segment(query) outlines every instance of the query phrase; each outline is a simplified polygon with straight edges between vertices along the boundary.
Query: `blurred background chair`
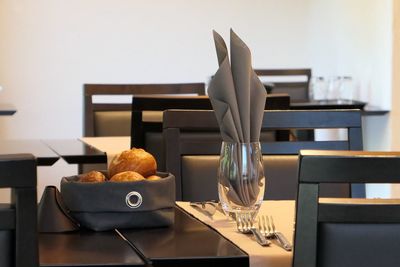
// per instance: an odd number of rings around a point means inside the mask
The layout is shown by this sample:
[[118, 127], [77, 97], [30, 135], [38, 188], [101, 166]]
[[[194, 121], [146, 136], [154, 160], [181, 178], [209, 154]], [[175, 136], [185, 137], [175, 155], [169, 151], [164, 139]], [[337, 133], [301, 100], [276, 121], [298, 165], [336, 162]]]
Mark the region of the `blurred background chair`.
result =
[[11, 204], [0, 204], [0, 266], [5, 267], [35, 267], [39, 266], [38, 251], [37, 212], [37, 193], [36, 188], [37, 184], [36, 167], [36, 159], [31, 154], [17, 154], [13, 155], [0, 155], [0, 188], [11, 188]]
[[[132, 103], [131, 147], [135, 147], [144, 148], [156, 157], [158, 165], [158, 169], [162, 171], [165, 170], [165, 157], [163, 137], [162, 133], [163, 129], [162, 115], [162, 111], [169, 109], [180, 109], [203, 110], [213, 110], [208, 96], [180, 96], [176, 95], [172, 96], [150, 95], [133, 96]], [[266, 105], [269, 109], [289, 109], [290, 99], [287, 94], [271, 94], [267, 96]], [[282, 131], [277, 134], [279, 139], [288, 139], [289, 135], [287, 131]], [[144, 119], [144, 112], [147, 112], [153, 116]], [[216, 132], [214, 136], [219, 137], [219, 133]]]
[[[84, 84], [84, 137], [121, 136], [131, 136], [132, 95], [147, 95], [151, 94], [164, 95], [205, 95], [205, 83], [183, 83], [181, 84]], [[79, 164], [79, 173], [84, 173], [93, 170], [98, 170], [107, 169], [107, 164]], [[150, 118], [153, 116], [150, 113]]]
[[[154, 155], [157, 161], [158, 171], [165, 171], [165, 163], [164, 148], [162, 132], [162, 111], [169, 109], [192, 109], [211, 110], [212, 108], [211, 103], [208, 96], [180, 96], [176, 95], [172, 96], [150, 95], [144, 96], [133, 96], [132, 103], [131, 138], [131, 147], [142, 148]], [[145, 120], [144, 116], [145, 111], [148, 115]]]
[[[362, 150], [361, 113], [357, 110], [341, 110], [308, 111], [280, 110], [278, 111], [265, 111], [260, 140], [262, 146], [263, 160], [266, 179], [266, 189], [264, 199], [295, 199], [297, 194], [298, 153], [300, 149]], [[164, 112], [163, 129], [165, 143], [166, 163], [166, 170], [174, 174], [176, 178], [177, 191], [177, 200], [196, 201], [218, 199], [217, 184], [217, 174], [220, 149], [222, 140], [219, 134], [219, 128], [213, 111], [168, 110]], [[280, 141], [270, 136], [271, 131], [296, 129], [322, 129], [343, 128], [347, 130], [347, 140], [311, 141], [286, 140]], [[349, 185], [330, 184], [323, 186], [321, 196], [340, 197], [359, 196], [365, 194], [363, 186], [352, 192]]]
[[342, 266], [362, 267], [377, 266], [394, 267], [400, 265], [400, 201], [376, 199], [365, 201], [341, 201], [337, 199], [320, 200], [319, 188], [322, 184], [329, 183], [400, 183], [400, 152], [371, 152], [349, 151], [301, 151], [299, 159], [299, 191], [297, 201], [295, 241], [294, 250], [294, 267], [307, 266], [317, 266], [321, 267]]
[[84, 137], [95, 136], [130, 136], [131, 106], [132, 95], [146, 94], [182, 94], [205, 95], [205, 83], [184, 83], [182, 84], [84, 84]]
[[284, 93], [289, 94], [290, 98], [292, 102], [309, 102], [309, 89], [310, 81], [312, 73], [311, 69], [305, 68], [303, 69], [255, 69], [256, 73], [264, 84], [269, 94], [270, 93]]

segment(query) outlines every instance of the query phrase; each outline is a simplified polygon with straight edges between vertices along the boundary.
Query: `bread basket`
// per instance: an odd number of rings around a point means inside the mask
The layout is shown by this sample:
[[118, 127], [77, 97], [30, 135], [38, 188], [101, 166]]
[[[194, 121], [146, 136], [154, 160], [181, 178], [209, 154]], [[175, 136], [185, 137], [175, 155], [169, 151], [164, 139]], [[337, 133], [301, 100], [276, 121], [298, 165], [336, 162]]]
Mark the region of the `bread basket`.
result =
[[80, 175], [62, 178], [61, 183], [61, 193], [65, 203], [69, 210], [71, 215], [79, 222], [82, 227], [97, 231], [103, 231], [115, 229], [162, 227], [171, 225], [174, 221], [175, 187], [175, 178], [173, 174], [158, 172], [157, 175], [163, 178], [155, 181], [117, 182], [85, 183], [79, 181]]

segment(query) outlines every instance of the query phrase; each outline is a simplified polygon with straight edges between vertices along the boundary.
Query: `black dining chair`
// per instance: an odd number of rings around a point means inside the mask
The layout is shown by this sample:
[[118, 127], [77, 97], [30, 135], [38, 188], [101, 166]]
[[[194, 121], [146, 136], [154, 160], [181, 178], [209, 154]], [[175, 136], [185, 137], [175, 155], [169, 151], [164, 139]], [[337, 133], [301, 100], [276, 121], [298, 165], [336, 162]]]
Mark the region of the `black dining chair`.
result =
[[[139, 95], [137, 96], [133, 96], [132, 100], [131, 133], [131, 147], [142, 148], [154, 155], [157, 161], [157, 166], [159, 171], [165, 171], [165, 161], [162, 131], [162, 111], [173, 108], [176, 109], [199, 109], [208, 110], [212, 109], [208, 96], [181, 96], [143, 95]], [[144, 119], [144, 114], [147, 112], [153, 112], [153, 114]]]
[[[300, 149], [324, 149], [347, 150], [362, 150], [361, 114], [359, 110], [339, 110], [307, 111], [279, 110], [277, 111], [265, 111], [263, 120], [260, 140], [262, 147], [263, 161], [266, 178], [266, 184], [265, 199], [292, 200], [296, 199], [297, 187], [298, 153]], [[222, 140], [219, 133], [219, 128], [213, 111], [177, 110], [168, 110], [164, 112], [163, 128], [166, 156], [166, 170], [173, 173], [176, 178], [177, 200], [195, 201], [218, 199], [217, 186], [217, 176], [218, 162]], [[302, 129], [335, 129], [342, 128], [347, 129], [347, 140], [314, 141], [303, 141], [294, 139], [281, 141], [271, 137], [268, 133], [279, 130]], [[353, 192], [349, 185], [339, 185], [332, 184], [324, 186], [322, 196], [362, 196], [364, 192], [364, 187], [353, 186]]]
[[177, 84], [85, 84], [83, 97], [84, 109], [84, 137], [97, 136], [130, 136], [131, 106], [130, 97], [128, 102], [120, 103], [114, 99], [109, 102], [99, 101], [102, 103], [97, 103], [95, 98], [103, 96], [112, 96], [162, 94], [170, 95], [171, 94], [182, 94], [205, 95], [205, 83], [181, 83]]
[[[312, 70], [308, 68], [303, 68], [301, 69], [255, 69], [256, 73], [264, 83], [266, 88], [269, 93], [285, 93], [289, 94], [292, 102], [309, 102], [309, 89], [312, 72]], [[277, 81], [276, 78], [280, 78]], [[274, 78], [274, 80], [270, 80]]]
[[[131, 133], [131, 147], [137, 147], [146, 149], [156, 157], [159, 170], [165, 170], [165, 153], [162, 133], [163, 129], [162, 115], [162, 111], [169, 109], [180, 109], [203, 110], [212, 110], [212, 106], [208, 96], [180, 96], [176, 95], [172, 96], [160, 95], [138, 95], [132, 97], [132, 110]], [[290, 99], [287, 94], [269, 94], [266, 100], [266, 108], [271, 109], [289, 109]], [[276, 134], [279, 139], [288, 139], [289, 135], [287, 131], [281, 131]], [[145, 112], [153, 112], [158, 111], [159, 115], [153, 113], [152, 117], [144, 118]]]
[[380, 266], [391, 267], [400, 266], [400, 200], [385, 199], [359, 200], [320, 199], [319, 187], [326, 183], [400, 183], [400, 152], [373, 152], [351, 151], [301, 151], [299, 158], [300, 163], [298, 177], [299, 181], [296, 214], [293, 267], [311, 266], [328, 267], [346, 266], [359, 267]]
[[37, 192], [36, 160], [33, 155], [27, 154], [17, 154], [13, 155], [0, 155], [0, 188], [11, 188], [11, 204], [0, 204], [0, 266], [9, 267], [35, 267], [39, 266], [38, 248], [37, 211]]
[[[132, 104], [131, 100], [133, 95], [148, 95], [152, 94], [163, 95], [205, 95], [205, 83], [179, 83], [177, 84], [85, 84], [83, 98], [84, 107], [83, 128], [84, 130], [83, 137], [110, 136], [131, 136]], [[79, 173], [84, 173], [92, 170], [107, 169], [107, 164], [79, 164]], [[96, 99], [100, 97], [107, 97], [104, 99]], [[109, 99], [115, 97], [118, 99]]]

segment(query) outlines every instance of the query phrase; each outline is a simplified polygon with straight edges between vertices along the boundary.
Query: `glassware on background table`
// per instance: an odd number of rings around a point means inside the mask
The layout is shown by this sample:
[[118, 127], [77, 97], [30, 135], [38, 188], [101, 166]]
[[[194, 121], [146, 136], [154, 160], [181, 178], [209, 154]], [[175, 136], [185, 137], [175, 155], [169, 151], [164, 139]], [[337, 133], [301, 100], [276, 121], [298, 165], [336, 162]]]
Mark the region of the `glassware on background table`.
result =
[[262, 203], [265, 189], [265, 179], [262, 161], [261, 147], [259, 142], [247, 143], [238, 143], [222, 142], [218, 174], [218, 188], [219, 198], [223, 211], [228, 215], [232, 213], [238, 214], [249, 213], [254, 219]]
[[342, 76], [341, 78], [341, 82], [339, 91], [340, 95], [339, 99], [344, 101], [346, 101], [344, 102], [353, 100], [353, 82], [352, 77], [348, 76]]
[[309, 97], [310, 100], [326, 100], [328, 97], [328, 84], [324, 77], [320, 76], [313, 76], [311, 79], [309, 94], [310, 94]]
[[342, 81], [342, 77], [340, 76], [332, 76], [328, 78], [328, 97], [325, 99], [331, 100], [335, 100], [340, 99], [340, 92]]

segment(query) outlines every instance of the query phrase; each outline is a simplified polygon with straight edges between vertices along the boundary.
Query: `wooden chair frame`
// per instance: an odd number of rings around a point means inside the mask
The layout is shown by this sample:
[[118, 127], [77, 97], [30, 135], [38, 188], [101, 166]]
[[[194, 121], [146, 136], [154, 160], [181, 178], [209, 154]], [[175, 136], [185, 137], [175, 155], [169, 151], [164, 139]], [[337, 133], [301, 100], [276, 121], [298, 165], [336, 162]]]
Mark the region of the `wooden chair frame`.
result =
[[294, 102], [309, 102], [309, 89], [312, 72], [312, 70], [308, 68], [303, 69], [255, 69], [256, 74], [259, 76], [306, 76], [307, 80], [304, 82], [270, 82], [273, 84], [271, 93], [274, 93], [274, 89], [287, 88], [287, 92], [284, 93], [290, 93], [291, 90], [298, 90], [299, 87], [304, 89], [306, 93], [307, 97], [304, 99], [290, 99]]
[[400, 223], [400, 204], [387, 204], [383, 205], [371, 204], [345, 204], [319, 203], [319, 185], [325, 183], [400, 183], [400, 152], [375, 152], [353, 151], [305, 151], [301, 150], [299, 158], [300, 162], [299, 167], [299, 181], [296, 218], [296, 223], [294, 259], [293, 266], [317, 266], [317, 252], [318, 224], [322, 222], [327, 223]]
[[[262, 125], [263, 131], [266, 130], [274, 131], [279, 130], [302, 129], [318, 129], [347, 128], [348, 132], [348, 141], [296, 141], [262, 142], [262, 151], [264, 155], [296, 155], [302, 149], [350, 150], [362, 150], [362, 146], [361, 115], [359, 110], [320, 110], [310, 111], [281, 110], [277, 111], [265, 111]], [[176, 195], [178, 200], [182, 198], [181, 155], [220, 155], [221, 139], [205, 143], [200, 140], [196, 140], [189, 142], [183, 142], [181, 139], [181, 133], [190, 131], [219, 132], [219, 128], [215, 115], [213, 111], [177, 110], [164, 110], [163, 128], [166, 156], [166, 169], [175, 175], [176, 179]], [[353, 196], [361, 196], [365, 195], [365, 188], [353, 188]]]
[[0, 230], [14, 230], [14, 255], [13, 260], [16, 267], [39, 267], [38, 245], [37, 212], [37, 189], [36, 160], [32, 154], [17, 154], [13, 155], [0, 155], [0, 188], [11, 188], [11, 205], [2, 204], [0, 211]]
[[[131, 134], [131, 147], [146, 147], [145, 137], [145, 133], [150, 132], [162, 132], [162, 122], [143, 122], [143, 111], [163, 111], [169, 109], [180, 109], [203, 110], [212, 110], [212, 106], [208, 96], [171, 96], [149, 95], [140, 95], [138, 96], [134, 96], [132, 100], [132, 111]], [[290, 109], [290, 97], [286, 94], [271, 94], [267, 96], [266, 103], [266, 108], [271, 109]], [[287, 138], [284, 132], [280, 133], [280, 138]]]
[[181, 84], [84, 84], [84, 91], [83, 99], [84, 105], [84, 136], [88, 137], [91, 136], [96, 136], [94, 121], [94, 113], [98, 111], [131, 111], [131, 104], [99, 104], [93, 103], [92, 98], [95, 95], [128, 95], [151, 94], [192, 94], [205, 95], [205, 83], [183, 83]]

